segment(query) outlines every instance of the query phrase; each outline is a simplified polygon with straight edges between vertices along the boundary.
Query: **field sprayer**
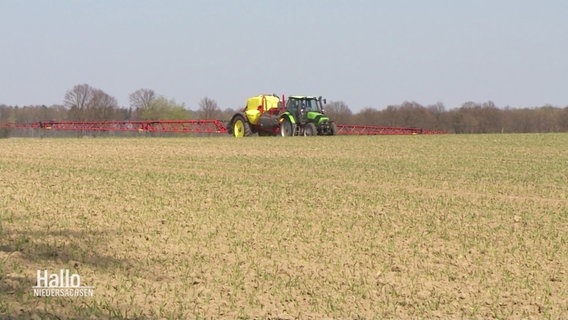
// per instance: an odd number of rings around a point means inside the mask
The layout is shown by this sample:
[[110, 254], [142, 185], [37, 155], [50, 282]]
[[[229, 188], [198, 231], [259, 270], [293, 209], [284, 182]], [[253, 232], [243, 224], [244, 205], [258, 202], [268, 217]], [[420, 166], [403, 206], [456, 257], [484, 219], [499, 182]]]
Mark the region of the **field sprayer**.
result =
[[247, 103], [243, 110], [235, 114], [231, 119], [228, 126], [228, 132], [236, 137], [242, 137], [251, 135], [257, 133], [261, 136], [266, 135], [272, 136], [276, 135], [291, 136], [336, 135], [338, 132], [338, 126], [324, 114], [323, 105], [326, 101], [321, 98], [306, 96], [290, 96], [286, 102], [283, 95], [281, 100], [277, 95], [260, 95], [247, 99]]

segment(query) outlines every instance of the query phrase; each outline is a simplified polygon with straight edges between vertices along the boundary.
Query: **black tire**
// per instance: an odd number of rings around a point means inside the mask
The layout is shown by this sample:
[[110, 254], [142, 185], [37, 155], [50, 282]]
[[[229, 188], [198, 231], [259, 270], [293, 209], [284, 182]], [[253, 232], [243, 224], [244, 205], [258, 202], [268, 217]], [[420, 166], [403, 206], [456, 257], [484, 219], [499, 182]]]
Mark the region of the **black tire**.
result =
[[281, 136], [285, 137], [288, 136], [293, 136], [294, 132], [294, 126], [288, 118], [284, 118], [284, 119], [280, 124], [280, 132]]
[[234, 136], [237, 137], [244, 137], [252, 135], [252, 131], [250, 125], [246, 119], [241, 115], [237, 115], [239, 116], [235, 116], [231, 124], [232, 131]]
[[334, 136], [338, 134], [338, 128], [335, 122], [331, 122], [330, 126], [331, 130], [330, 131], [330, 135]]
[[304, 129], [304, 136], [313, 136], [317, 135], [317, 129], [314, 123], [307, 123]]

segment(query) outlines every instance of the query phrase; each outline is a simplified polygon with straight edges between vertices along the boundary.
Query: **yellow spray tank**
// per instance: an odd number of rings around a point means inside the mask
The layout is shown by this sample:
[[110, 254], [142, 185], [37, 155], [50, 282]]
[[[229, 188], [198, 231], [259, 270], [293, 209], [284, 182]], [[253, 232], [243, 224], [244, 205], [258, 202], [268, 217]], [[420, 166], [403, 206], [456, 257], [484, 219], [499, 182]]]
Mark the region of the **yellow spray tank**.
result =
[[247, 103], [245, 111], [246, 116], [249, 122], [253, 125], [258, 125], [260, 117], [263, 113], [268, 111], [271, 109], [277, 109], [279, 106], [280, 98], [272, 95], [261, 95], [253, 97], [247, 99]]
[[247, 99], [246, 106], [240, 111], [233, 116], [228, 125], [228, 133], [237, 137], [243, 137], [252, 135], [257, 133], [261, 136], [273, 136], [279, 134], [279, 118], [284, 109], [279, 96], [274, 95], [265, 95], [261, 94]]

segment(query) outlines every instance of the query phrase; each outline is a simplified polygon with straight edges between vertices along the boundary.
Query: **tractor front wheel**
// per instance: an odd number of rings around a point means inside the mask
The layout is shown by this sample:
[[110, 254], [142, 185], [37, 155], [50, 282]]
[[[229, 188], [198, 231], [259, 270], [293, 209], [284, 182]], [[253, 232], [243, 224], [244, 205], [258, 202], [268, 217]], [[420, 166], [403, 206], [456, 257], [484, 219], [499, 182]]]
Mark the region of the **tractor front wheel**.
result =
[[304, 129], [304, 136], [313, 136], [317, 135], [317, 129], [314, 123], [307, 123]]
[[338, 134], [338, 128], [335, 122], [331, 122], [331, 126], [330, 124], [331, 130], [330, 135], [334, 136]]
[[250, 136], [252, 133], [250, 126], [250, 124], [241, 116], [237, 116], [233, 121], [233, 132], [234, 136], [238, 138], [241, 137]]

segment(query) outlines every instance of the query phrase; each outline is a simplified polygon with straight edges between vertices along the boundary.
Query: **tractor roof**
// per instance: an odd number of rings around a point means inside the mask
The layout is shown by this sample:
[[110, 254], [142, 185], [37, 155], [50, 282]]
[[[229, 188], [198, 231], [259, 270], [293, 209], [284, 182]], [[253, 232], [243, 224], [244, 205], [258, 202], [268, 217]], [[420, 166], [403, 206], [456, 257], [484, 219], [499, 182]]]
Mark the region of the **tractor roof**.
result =
[[306, 99], [310, 100], [313, 99], [317, 99], [317, 97], [311, 96], [289, 96], [289, 98], [294, 99]]

